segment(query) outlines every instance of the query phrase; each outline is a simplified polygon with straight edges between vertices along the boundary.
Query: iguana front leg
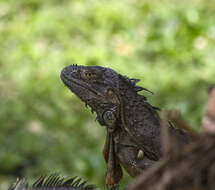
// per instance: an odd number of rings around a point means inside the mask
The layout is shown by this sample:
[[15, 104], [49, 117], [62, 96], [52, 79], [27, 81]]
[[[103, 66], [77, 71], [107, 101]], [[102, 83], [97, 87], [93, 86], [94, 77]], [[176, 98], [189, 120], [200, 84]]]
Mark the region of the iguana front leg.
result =
[[116, 155], [114, 138], [114, 134], [113, 133], [115, 130], [116, 124], [115, 126], [116, 119], [115, 110], [113, 109], [105, 111], [102, 115], [102, 117], [104, 121], [107, 128], [107, 133], [105, 145], [103, 151], [103, 155], [105, 159], [107, 165], [106, 178], [106, 185], [109, 186], [113, 186], [119, 182], [122, 177], [122, 169], [121, 169], [119, 161]]
[[119, 151], [116, 153], [119, 160], [121, 164], [126, 170], [130, 176], [135, 177], [139, 175], [152, 166], [156, 161], [151, 160], [146, 157], [141, 155], [142, 156], [138, 155], [143, 153], [142, 150], [138, 150], [137, 148], [129, 146], [121, 145]]
[[103, 155], [107, 165], [106, 176], [106, 185], [108, 186], [112, 186], [118, 183], [122, 177], [122, 169], [121, 169], [119, 161], [115, 153], [114, 147], [113, 134], [112, 134], [108, 132], [107, 131], [107, 135], [105, 145], [103, 151]]
[[[113, 109], [104, 112], [102, 117], [105, 122], [107, 129], [107, 139], [104, 153], [114, 151], [114, 153], [109, 153], [109, 158], [105, 159], [108, 160], [112, 157], [111, 155], [116, 155], [116, 158], [115, 156], [110, 160], [112, 161], [107, 161], [107, 166], [111, 166], [112, 164], [112, 169], [108, 169], [107, 174], [111, 174], [113, 172], [112, 177], [119, 172], [120, 168], [116, 169], [115, 165], [119, 159], [120, 164], [124, 167], [130, 176], [134, 177], [140, 174], [145, 170], [153, 165], [156, 162], [149, 159], [145, 156], [143, 151], [137, 147], [137, 146], [132, 140], [128, 133], [120, 128], [120, 126], [116, 126], [116, 117], [115, 110]], [[111, 177], [107, 177], [110, 175], [107, 175], [106, 177], [106, 181], [113, 181], [111, 180], [107, 180]], [[121, 178], [121, 174], [120, 176], [119, 180]], [[112, 147], [113, 145], [114, 143], [114, 147]]]
[[147, 158], [147, 157], [144, 153], [137, 145], [133, 143], [131, 139], [127, 133], [122, 131], [117, 131], [119, 132], [115, 132], [114, 138], [115, 144], [115, 149], [117, 157], [118, 158], [120, 163], [126, 170], [130, 176], [134, 177], [140, 174], [153, 165], [156, 161], [151, 160]]

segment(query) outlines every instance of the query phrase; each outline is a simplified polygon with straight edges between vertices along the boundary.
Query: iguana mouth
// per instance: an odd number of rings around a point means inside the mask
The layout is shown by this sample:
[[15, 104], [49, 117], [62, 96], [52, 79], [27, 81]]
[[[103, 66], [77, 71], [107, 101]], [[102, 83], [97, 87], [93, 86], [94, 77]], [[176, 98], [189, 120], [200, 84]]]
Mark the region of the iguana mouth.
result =
[[[102, 94], [92, 88], [92, 86], [88, 83], [82, 80], [80, 74], [81, 66], [73, 65], [72, 65], [63, 69], [61, 73], [61, 79], [63, 82], [68, 88], [82, 99], [80, 96], [80, 94], [76, 92], [77, 86], [80, 88], [84, 89], [82, 90], [87, 90], [87, 92], [91, 92], [95, 95], [100, 97], [103, 96]], [[82, 100], [86, 101], [85, 99]]]

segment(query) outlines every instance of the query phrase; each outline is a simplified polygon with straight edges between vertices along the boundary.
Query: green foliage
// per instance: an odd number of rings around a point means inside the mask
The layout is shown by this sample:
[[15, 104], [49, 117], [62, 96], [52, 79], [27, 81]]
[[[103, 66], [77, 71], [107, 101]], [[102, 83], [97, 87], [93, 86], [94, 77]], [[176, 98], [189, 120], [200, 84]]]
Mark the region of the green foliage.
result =
[[[68, 176], [77, 175], [82, 176], [100, 187], [104, 187], [104, 181], [105, 165], [101, 153], [104, 142], [105, 130], [98, 125], [89, 111], [85, 109], [83, 103], [65, 88], [59, 77], [60, 72], [63, 67], [70, 64], [98, 65], [110, 67], [125, 75], [142, 79], [139, 84], [155, 92], [154, 96], [148, 96], [151, 103], [165, 109], [175, 108], [181, 111], [183, 116], [195, 129], [199, 128], [207, 99], [207, 85], [214, 82], [215, 70], [215, 34], [214, 19], [215, 4], [208, 0], [172, 1], [168, 0], [160, 1], [150, 1], [126, 0], [120, 1], [108, 0], [63, 0], [59, 1], [55, 0], [0, 0], [0, 112], [0, 189], [7, 189], [8, 180], [14, 180], [15, 176], [27, 176], [31, 179], [44, 173], [58, 172]], [[128, 184], [127, 177], [124, 184]]]

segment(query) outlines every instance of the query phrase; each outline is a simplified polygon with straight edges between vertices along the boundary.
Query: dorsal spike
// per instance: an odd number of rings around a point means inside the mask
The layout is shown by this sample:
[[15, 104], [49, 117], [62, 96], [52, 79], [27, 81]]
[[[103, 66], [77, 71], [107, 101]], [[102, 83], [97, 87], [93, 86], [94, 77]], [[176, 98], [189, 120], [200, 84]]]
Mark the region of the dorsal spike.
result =
[[53, 182], [53, 186], [56, 186], [58, 182], [61, 178], [59, 175], [60, 174], [56, 174], [55, 180]]
[[48, 175], [44, 175], [42, 176], [33, 184], [33, 188], [37, 187], [41, 187], [42, 186], [44, 181], [47, 176]]
[[14, 183], [10, 186], [8, 190], [13, 190], [27, 188], [26, 184], [27, 185], [26, 183], [25, 185], [25, 179], [21, 179], [17, 178], [15, 183]]
[[72, 185], [74, 187], [78, 187], [79, 184], [81, 180], [81, 178], [77, 179]]
[[84, 187], [84, 185], [88, 182], [86, 181], [88, 180], [84, 181], [78, 186], [80, 187]]
[[58, 181], [57, 181], [55, 186], [59, 186], [62, 185], [65, 178], [63, 176], [61, 179], [60, 177]]
[[58, 174], [55, 173], [55, 174], [50, 175], [49, 182], [48, 180], [47, 185], [48, 187], [55, 186], [56, 180], [57, 177], [58, 179]]
[[74, 180], [78, 177], [76, 175], [75, 177], [67, 179], [63, 184], [63, 186], [65, 186], [73, 184]]
[[143, 91], [141, 90], [147, 91], [153, 94], [154, 93], [146, 88], [139, 86], [135, 86], [134, 89], [136, 92]]
[[58, 190], [63, 189], [85, 190], [94, 190], [95, 188], [95, 186], [91, 185], [86, 185], [87, 181], [83, 181], [82, 183], [82, 179], [77, 177], [69, 178], [65, 179], [65, 178], [56, 173], [49, 175], [45, 175], [41, 176], [38, 180], [36, 180], [32, 186], [33, 187], [29, 187], [27, 182], [25, 182], [25, 179], [17, 179], [17, 181], [13, 184], [11, 186], [8, 190], [14, 190], [23, 189], [21, 190], [34, 189], [39, 189], [43, 190], [47, 189], [54, 189]]
[[45, 180], [43, 184], [44, 187], [50, 187], [51, 185], [53, 174], [49, 176], [45, 179]]
[[130, 81], [134, 84], [138, 83], [140, 80], [140, 79], [131, 78]]

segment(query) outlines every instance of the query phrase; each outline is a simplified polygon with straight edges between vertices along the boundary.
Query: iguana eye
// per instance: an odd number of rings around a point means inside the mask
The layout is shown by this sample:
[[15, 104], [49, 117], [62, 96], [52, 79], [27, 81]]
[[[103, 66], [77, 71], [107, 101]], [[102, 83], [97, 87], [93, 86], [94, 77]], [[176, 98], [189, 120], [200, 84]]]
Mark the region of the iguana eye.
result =
[[90, 80], [98, 78], [97, 77], [96, 73], [92, 72], [88, 70], [85, 70], [81, 72], [81, 76], [83, 79]]

